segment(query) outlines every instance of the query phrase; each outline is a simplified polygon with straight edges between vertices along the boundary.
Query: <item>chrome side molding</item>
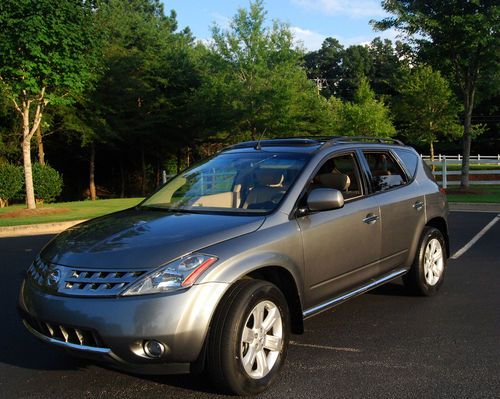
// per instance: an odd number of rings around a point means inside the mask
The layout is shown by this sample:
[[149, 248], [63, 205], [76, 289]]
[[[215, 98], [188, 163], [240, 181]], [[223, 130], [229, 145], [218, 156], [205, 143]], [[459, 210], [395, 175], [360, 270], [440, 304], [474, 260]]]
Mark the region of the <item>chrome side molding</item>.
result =
[[387, 274], [383, 275], [376, 279], [374, 279], [354, 289], [335, 297], [325, 302], [314, 307], [308, 309], [303, 312], [303, 317], [307, 318], [333, 307], [349, 299], [362, 294], [368, 291], [386, 283], [406, 273], [408, 271], [402, 268], [401, 269], [397, 269]]

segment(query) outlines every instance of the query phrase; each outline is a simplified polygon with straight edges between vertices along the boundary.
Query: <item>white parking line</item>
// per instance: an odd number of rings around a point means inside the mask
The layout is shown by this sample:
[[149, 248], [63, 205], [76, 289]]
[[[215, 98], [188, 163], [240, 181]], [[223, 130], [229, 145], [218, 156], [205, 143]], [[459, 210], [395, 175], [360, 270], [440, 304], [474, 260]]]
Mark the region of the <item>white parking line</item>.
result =
[[311, 344], [299, 343], [294, 341], [290, 341], [290, 345], [305, 347], [318, 349], [322, 349], [338, 351], [353, 352], [361, 352], [361, 349], [351, 348], [338, 347], [319, 345]]
[[495, 218], [494, 218], [478, 233], [465, 245], [451, 256], [451, 259], [457, 259], [470, 249], [478, 240], [486, 234], [489, 229], [491, 229], [500, 218], [500, 214], [497, 214]]

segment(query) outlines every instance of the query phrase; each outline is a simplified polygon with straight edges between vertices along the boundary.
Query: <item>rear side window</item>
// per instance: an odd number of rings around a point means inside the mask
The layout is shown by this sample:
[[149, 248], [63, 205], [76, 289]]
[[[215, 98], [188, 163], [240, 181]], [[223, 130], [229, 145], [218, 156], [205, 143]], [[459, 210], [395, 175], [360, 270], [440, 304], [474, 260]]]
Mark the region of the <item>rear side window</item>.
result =
[[394, 150], [402, 162], [406, 169], [410, 177], [413, 178], [416, 172], [418, 161], [418, 155], [410, 151], [401, 149], [394, 149]]
[[404, 173], [397, 163], [388, 152], [369, 152], [365, 151], [364, 154], [368, 164], [372, 177], [371, 182], [373, 190], [377, 192], [384, 191], [406, 184], [406, 177]]

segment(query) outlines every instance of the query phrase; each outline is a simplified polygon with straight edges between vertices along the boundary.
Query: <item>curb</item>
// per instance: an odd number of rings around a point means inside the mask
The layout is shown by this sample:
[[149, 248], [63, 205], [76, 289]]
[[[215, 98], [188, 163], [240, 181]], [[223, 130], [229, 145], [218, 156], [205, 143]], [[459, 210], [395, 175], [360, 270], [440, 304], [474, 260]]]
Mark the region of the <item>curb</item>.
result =
[[500, 203], [467, 203], [453, 202], [449, 202], [449, 207], [450, 211], [460, 211], [483, 212], [492, 212], [492, 213], [496, 212], [500, 213]]
[[10, 237], [29, 236], [33, 235], [54, 234], [58, 233], [80, 223], [81, 223], [87, 220], [75, 220], [73, 221], [47, 223], [26, 225], [10, 226], [4, 227], [0, 227], [0, 238]]

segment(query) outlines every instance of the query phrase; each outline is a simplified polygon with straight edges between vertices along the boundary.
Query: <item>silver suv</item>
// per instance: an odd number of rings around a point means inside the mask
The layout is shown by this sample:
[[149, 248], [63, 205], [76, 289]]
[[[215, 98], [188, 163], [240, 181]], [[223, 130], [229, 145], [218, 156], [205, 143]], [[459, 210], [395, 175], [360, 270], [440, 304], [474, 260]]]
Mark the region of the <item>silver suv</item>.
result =
[[442, 284], [448, 254], [447, 201], [431, 173], [415, 151], [396, 140], [343, 137], [317, 138], [280, 139], [241, 143], [228, 148], [178, 175], [134, 208], [85, 222], [60, 234], [45, 247], [30, 266], [20, 292], [20, 307], [26, 329], [41, 340], [67, 349], [74, 353], [107, 361], [118, 368], [141, 373], [174, 373], [206, 370], [219, 390], [244, 395], [260, 393], [275, 380], [285, 361], [290, 334], [302, 334], [305, 319], [400, 276], [410, 291], [423, 295], [434, 295]]

